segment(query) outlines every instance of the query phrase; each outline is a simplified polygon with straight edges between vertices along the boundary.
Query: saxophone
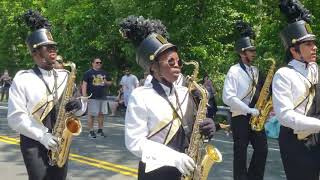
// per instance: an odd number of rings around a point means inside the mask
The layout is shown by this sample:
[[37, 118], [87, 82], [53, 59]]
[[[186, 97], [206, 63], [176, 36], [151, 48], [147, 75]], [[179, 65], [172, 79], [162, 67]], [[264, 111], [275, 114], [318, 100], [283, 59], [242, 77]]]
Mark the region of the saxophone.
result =
[[60, 104], [56, 122], [52, 132], [53, 135], [58, 138], [58, 148], [55, 150], [51, 150], [48, 152], [49, 160], [49, 164], [52, 166], [56, 165], [61, 168], [65, 163], [68, 157], [69, 153], [70, 146], [72, 141], [72, 136], [76, 136], [80, 134], [82, 127], [79, 118], [74, 115], [70, 112], [65, 112], [65, 107], [66, 103], [70, 100], [73, 94], [74, 88], [74, 84], [76, 76], [76, 65], [72, 62], [63, 63], [64, 66], [71, 66], [71, 71], [68, 77], [66, 87], [63, 94], [61, 98], [61, 102]]
[[200, 101], [197, 112], [195, 121], [194, 123], [189, 146], [186, 152], [187, 156], [188, 155], [195, 161], [196, 167], [193, 173], [189, 176], [184, 176], [180, 179], [185, 180], [207, 180], [209, 172], [214, 163], [222, 161], [222, 156], [218, 149], [211, 145], [207, 145], [203, 151], [204, 146], [204, 142], [205, 138], [200, 134], [200, 130], [199, 126], [202, 120], [206, 118], [207, 109], [208, 101], [208, 91], [201, 85], [197, 84], [197, 77], [199, 70], [199, 64], [195, 61], [191, 61], [189, 62], [183, 62], [188, 65], [191, 64], [195, 66], [195, 68], [192, 75], [187, 77], [188, 84], [188, 88], [189, 92], [194, 89], [198, 90], [200, 93]]
[[264, 125], [267, 118], [268, 118], [269, 114], [272, 109], [273, 105], [272, 104], [272, 98], [269, 91], [269, 88], [272, 82], [273, 77], [275, 70], [275, 61], [273, 58], [269, 58], [264, 60], [271, 61], [272, 63], [269, 70], [268, 71], [266, 79], [260, 93], [259, 97], [255, 106], [259, 111], [260, 112], [259, 116], [255, 117], [251, 117], [250, 121], [251, 129], [255, 131], [261, 131], [264, 129]]

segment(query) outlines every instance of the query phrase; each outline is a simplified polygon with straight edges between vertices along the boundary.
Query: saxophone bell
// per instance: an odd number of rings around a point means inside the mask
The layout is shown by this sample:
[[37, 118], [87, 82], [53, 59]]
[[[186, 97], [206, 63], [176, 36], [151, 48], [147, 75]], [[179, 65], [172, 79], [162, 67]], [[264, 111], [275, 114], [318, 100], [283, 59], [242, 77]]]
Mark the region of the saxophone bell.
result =
[[206, 180], [209, 174], [211, 167], [216, 163], [222, 162], [222, 155], [218, 149], [211, 145], [207, 145], [205, 148], [205, 152], [206, 152], [201, 163], [201, 171], [200, 176], [201, 174], [200, 180]]
[[206, 151], [211, 160], [215, 162], [222, 162], [222, 155], [219, 150], [211, 145], [207, 145], [206, 147]]
[[70, 116], [72, 117], [68, 117], [66, 120], [66, 127], [70, 133], [72, 133], [73, 136], [77, 136], [81, 133], [82, 127], [81, 123], [79, 119], [80, 118], [78, 118], [74, 116]]

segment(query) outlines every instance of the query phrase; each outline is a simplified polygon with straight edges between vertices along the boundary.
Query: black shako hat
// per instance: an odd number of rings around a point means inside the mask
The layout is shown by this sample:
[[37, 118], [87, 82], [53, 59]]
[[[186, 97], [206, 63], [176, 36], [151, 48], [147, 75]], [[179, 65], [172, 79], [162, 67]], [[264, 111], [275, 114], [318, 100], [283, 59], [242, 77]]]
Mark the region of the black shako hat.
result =
[[54, 41], [52, 36], [50, 32], [51, 25], [50, 24], [46, 18], [42, 17], [40, 13], [36, 11], [28, 10], [23, 16], [26, 23], [31, 29], [34, 32], [30, 33], [26, 39], [26, 43], [30, 52], [31, 52], [35, 49], [43, 45], [46, 45], [51, 44], [55, 45], [58, 44]]
[[136, 55], [136, 60], [139, 65], [145, 69], [147, 69], [150, 65], [152, 61], [154, 61], [157, 56], [166, 50], [170, 49], [171, 48], [175, 48], [175, 50], [177, 50], [176, 46], [170, 43], [162, 36], [160, 34], [152, 33], [146, 38], [142, 41], [137, 50]]
[[235, 28], [239, 31], [240, 35], [240, 37], [235, 43], [235, 50], [239, 53], [240, 53], [246, 50], [255, 50], [256, 48], [254, 44], [255, 33], [254, 32], [248, 23], [246, 23], [242, 21], [237, 21], [235, 25]]
[[283, 29], [280, 33], [281, 40], [286, 50], [295, 45], [306, 41], [315, 40], [316, 38], [314, 34], [313, 35], [312, 30], [309, 24], [311, 21], [311, 15], [307, 9], [297, 0], [280, 0], [280, 10], [286, 17], [289, 24]]
[[176, 52], [178, 48], [167, 40], [168, 34], [166, 30], [166, 27], [162, 24], [160, 20], [154, 20], [146, 19], [140, 15], [139, 17], [133, 16], [129, 16], [123, 20], [120, 24], [120, 32], [124, 38], [131, 40], [136, 48], [136, 60], [137, 64], [145, 70], [148, 70], [150, 66], [157, 58], [161, 53], [169, 49], [174, 49]]

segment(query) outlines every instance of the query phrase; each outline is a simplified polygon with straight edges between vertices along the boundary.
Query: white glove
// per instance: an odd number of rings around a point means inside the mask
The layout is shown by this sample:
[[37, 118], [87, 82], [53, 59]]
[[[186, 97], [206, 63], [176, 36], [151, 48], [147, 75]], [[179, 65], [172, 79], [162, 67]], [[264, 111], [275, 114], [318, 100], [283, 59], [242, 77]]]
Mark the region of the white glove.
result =
[[178, 153], [175, 157], [174, 163], [176, 168], [183, 174], [181, 175], [190, 175], [192, 171], [193, 172], [195, 167], [196, 167], [195, 163], [193, 159], [187, 155], [183, 153]]
[[145, 173], [146, 172], [147, 173], [164, 166], [168, 166], [175, 167], [184, 175], [190, 175], [192, 171], [194, 171], [195, 166], [196, 166], [194, 161], [192, 158], [185, 154], [174, 150], [164, 145], [147, 139], [143, 147], [142, 154], [142, 162], [146, 163]]
[[260, 113], [258, 109], [254, 108], [249, 108], [248, 110], [248, 114], [250, 114], [254, 117], [259, 116]]
[[48, 150], [53, 150], [57, 149], [58, 143], [58, 138], [54, 136], [50, 133], [47, 132], [47, 134], [46, 132], [40, 140], [40, 143], [44, 145]]

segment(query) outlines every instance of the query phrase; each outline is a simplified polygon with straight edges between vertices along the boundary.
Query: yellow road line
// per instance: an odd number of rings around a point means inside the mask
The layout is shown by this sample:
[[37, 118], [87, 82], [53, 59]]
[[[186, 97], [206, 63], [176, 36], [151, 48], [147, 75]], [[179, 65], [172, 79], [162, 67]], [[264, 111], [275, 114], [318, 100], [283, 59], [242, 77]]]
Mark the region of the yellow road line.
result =
[[[125, 166], [112, 163], [105, 161], [103, 161], [92, 158], [79, 155], [70, 153], [69, 159], [75, 161], [88, 165], [103, 169], [111, 171], [125, 175], [130, 176], [137, 177], [137, 169], [133, 168], [130, 168]], [[20, 140], [18, 139], [12, 138], [5, 136], [0, 136], [0, 141], [5, 143], [19, 145]]]
[[20, 141], [13, 138], [5, 137], [7, 136], [0, 136], [0, 140], [4, 142], [10, 142], [10, 144], [15, 144], [19, 145], [19, 143]]
[[20, 139], [18, 138], [12, 138], [5, 136], [0, 136], [0, 138], [12, 141], [19, 142], [20, 142]]
[[7, 140], [0, 138], [0, 141], [10, 144], [20, 145], [18, 144], [20, 143], [13, 141]]
[[114, 167], [125, 170], [130, 171], [134, 172], [132, 173], [136, 173], [138, 172], [137, 169], [133, 168], [131, 168], [124, 166], [116, 164], [115, 164], [108, 162], [95, 159], [79, 155], [75, 154], [72, 154], [71, 152], [70, 157], [83, 159], [88, 161], [92, 161], [96, 163], [105, 165]]
[[95, 167], [100, 168], [107, 170], [108, 170], [119, 173], [125, 175], [130, 176], [137, 177], [137, 174], [132, 172], [120, 170], [119, 169], [108, 166], [103, 165], [98, 163], [92, 163], [88, 161], [83, 160], [74, 158], [73, 157], [69, 157], [70, 160], [72, 160], [85, 164], [90, 165]]

